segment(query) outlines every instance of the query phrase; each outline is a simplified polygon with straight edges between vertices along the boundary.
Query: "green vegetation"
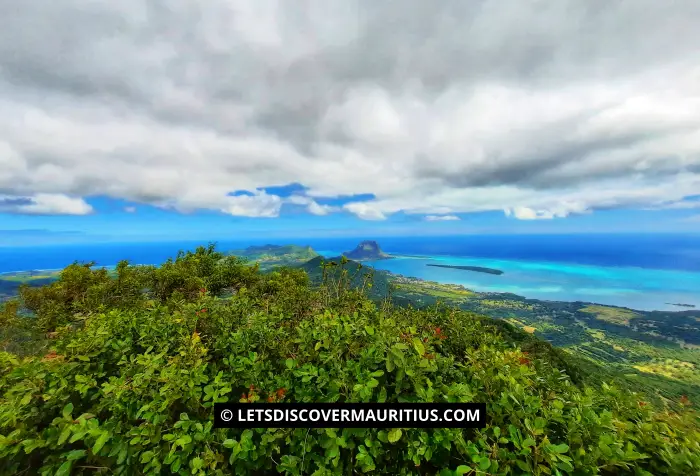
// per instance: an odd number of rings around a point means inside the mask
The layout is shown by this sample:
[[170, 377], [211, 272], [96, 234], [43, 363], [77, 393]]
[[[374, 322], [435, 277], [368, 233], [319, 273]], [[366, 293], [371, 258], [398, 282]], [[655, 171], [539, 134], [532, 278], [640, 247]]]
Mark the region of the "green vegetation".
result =
[[[634, 311], [609, 306], [534, 300], [507, 293], [476, 293], [464, 290], [465, 294], [454, 294], [455, 285], [448, 285], [388, 274], [394, 289], [393, 296], [395, 301], [404, 305], [429, 306], [442, 302], [464, 310], [508, 321], [515, 326], [555, 345], [581, 361], [579, 365], [590, 370], [589, 380], [598, 382], [614, 379], [622, 386], [644, 392], [651, 400], [668, 402], [677, 401], [684, 395], [695, 401], [700, 401], [700, 350], [694, 343], [698, 342], [699, 328], [697, 311], [675, 312], [656, 312]], [[648, 362], [657, 359], [670, 359], [693, 364], [692, 378], [670, 378], [668, 373], [643, 371]], [[622, 322], [633, 316], [630, 326]], [[607, 319], [598, 318], [601, 312]], [[617, 317], [618, 322], [609, 322]]]
[[0, 275], [0, 279], [6, 281], [24, 283], [30, 283], [37, 280], [45, 280], [55, 278], [57, 278], [59, 272], [46, 270], [47, 271], [25, 271], [10, 273], [5, 273]]
[[474, 296], [474, 292], [467, 289], [460, 285], [450, 284], [442, 284], [431, 281], [426, 281], [413, 278], [407, 278], [403, 276], [386, 273], [388, 279], [391, 283], [395, 297], [400, 296], [418, 302], [423, 298], [443, 298], [452, 302], [461, 302], [468, 297]]
[[39, 286], [51, 283], [58, 278], [59, 271], [40, 270], [36, 271], [25, 271], [0, 274], [0, 303], [17, 295], [21, 284], [28, 284], [32, 286]]
[[639, 365], [635, 365], [635, 368], [643, 372], [661, 375], [670, 378], [682, 381], [700, 384], [700, 377], [698, 373], [696, 365], [690, 362], [680, 361], [673, 359], [655, 359], [645, 364]]
[[[326, 475], [363, 473], [401, 475], [527, 474], [538, 475], [689, 475], [700, 471], [700, 436], [698, 415], [686, 398], [673, 408], [645, 401], [645, 397], [606, 383], [588, 383], [603, 370], [505, 322], [441, 305], [421, 309], [368, 299], [362, 291], [378, 277], [348, 260], [318, 262], [319, 286], [312, 286], [304, 268], [284, 268], [265, 273], [237, 257], [226, 257], [210, 247], [179, 255], [156, 268], [120, 263], [113, 276], [88, 264], [67, 266], [57, 281], [40, 288], [22, 287], [19, 299], [6, 302], [0, 313], [0, 325], [9, 339], [16, 335], [35, 346], [23, 356], [11, 350], [0, 353], [0, 474], [84, 475], [101, 474], [203, 475], [246, 474]], [[214, 429], [212, 410], [214, 402], [264, 400], [288, 402], [486, 402], [489, 425], [484, 429]]]
[[238, 256], [259, 263], [261, 270], [265, 271], [282, 266], [292, 266], [304, 263], [314, 258], [320, 256], [309, 246], [285, 245], [264, 245], [262, 246], [251, 246], [243, 250], [237, 250], [230, 252], [230, 255]]
[[346, 287], [358, 290], [374, 300], [381, 300], [387, 298], [391, 292], [389, 281], [386, 274], [377, 272], [373, 268], [365, 266], [361, 263], [350, 260], [344, 256], [327, 259], [319, 256], [298, 267], [308, 274], [311, 284], [317, 286], [329, 282], [333, 282], [338, 291]]
[[630, 325], [630, 320], [639, 317], [638, 314], [629, 310], [622, 308], [598, 305], [589, 305], [580, 309], [580, 312], [584, 312], [592, 314], [598, 319], [616, 324], [628, 326]]

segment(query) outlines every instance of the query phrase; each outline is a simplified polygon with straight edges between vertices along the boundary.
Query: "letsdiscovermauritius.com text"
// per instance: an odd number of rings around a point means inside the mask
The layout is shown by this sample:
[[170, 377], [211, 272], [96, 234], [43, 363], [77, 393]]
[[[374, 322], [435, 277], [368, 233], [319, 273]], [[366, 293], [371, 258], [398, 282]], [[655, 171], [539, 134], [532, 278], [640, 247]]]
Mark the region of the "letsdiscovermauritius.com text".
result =
[[350, 427], [360, 428], [395, 427], [400, 423], [402, 427], [485, 427], [485, 404], [465, 403], [433, 403], [387, 404], [370, 403], [366, 404], [336, 404], [332, 403], [304, 404], [287, 403], [279, 404], [261, 404], [216, 404], [215, 409], [215, 427], [257, 428], [312, 427], [319, 428]]

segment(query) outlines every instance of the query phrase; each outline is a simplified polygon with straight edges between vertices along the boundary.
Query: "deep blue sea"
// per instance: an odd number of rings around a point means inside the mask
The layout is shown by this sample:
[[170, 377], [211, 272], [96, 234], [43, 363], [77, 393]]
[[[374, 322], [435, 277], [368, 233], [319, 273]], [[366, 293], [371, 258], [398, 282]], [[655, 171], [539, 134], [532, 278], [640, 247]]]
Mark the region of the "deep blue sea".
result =
[[[397, 273], [445, 283], [457, 283], [477, 291], [510, 292], [531, 298], [570, 301], [578, 300], [648, 310], [688, 310], [668, 303], [694, 304], [700, 310], [700, 235], [643, 234], [631, 235], [614, 234], [608, 235], [579, 234], [575, 235], [479, 235], [452, 237], [373, 237], [331, 239], [291, 239], [219, 241], [217, 246], [222, 250], [239, 249], [252, 244], [289, 244], [310, 245], [324, 255], [334, 256], [354, 248], [361, 239], [376, 239], [384, 251], [400, 256], [396, 259], [373, 262], [374, 266]], [[137, 264], [157, 264], [174, 255], [181, 249], [192, 249], [203, 242], [182, 242], [156, 243], [115, 243], [0, 247], [0, 272], [36, 269], [57, 269], [76, 261], [95, 261], [98, 265], [111, 266], [123, 258]], [[503, 276], [451, 269], [429, 267], [428, 263], [480, 266], [502, 269]]]

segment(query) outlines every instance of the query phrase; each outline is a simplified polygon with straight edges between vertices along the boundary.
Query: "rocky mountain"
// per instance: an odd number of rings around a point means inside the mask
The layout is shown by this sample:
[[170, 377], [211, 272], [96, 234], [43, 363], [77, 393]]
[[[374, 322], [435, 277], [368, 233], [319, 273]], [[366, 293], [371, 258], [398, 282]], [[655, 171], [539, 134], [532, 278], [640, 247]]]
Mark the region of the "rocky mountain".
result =
[[370, 260], [387, 259], [392, 258], [391, 256], [383, 252], [376, 241], [367, 240], [361, 242], [356, 248], [351, 251], [343, 253], [343, 255], [350, 259], [358, 261]]

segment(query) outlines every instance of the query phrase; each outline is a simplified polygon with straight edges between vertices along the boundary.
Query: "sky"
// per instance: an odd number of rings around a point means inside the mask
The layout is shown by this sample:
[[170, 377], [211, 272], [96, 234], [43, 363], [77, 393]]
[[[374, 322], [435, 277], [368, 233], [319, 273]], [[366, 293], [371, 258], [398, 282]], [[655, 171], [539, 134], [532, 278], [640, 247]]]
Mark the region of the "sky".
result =
[[700, 13], [700, 1], [600, 0], [581, 1], [463, 0], [383, 2], [353, 0], [258, 1], [65, 0], [58, 2], [0, 0], [0, 243], [9, 245], [51, 241], [275, 236], [420, 235], [476, 233], [700, 232]]

